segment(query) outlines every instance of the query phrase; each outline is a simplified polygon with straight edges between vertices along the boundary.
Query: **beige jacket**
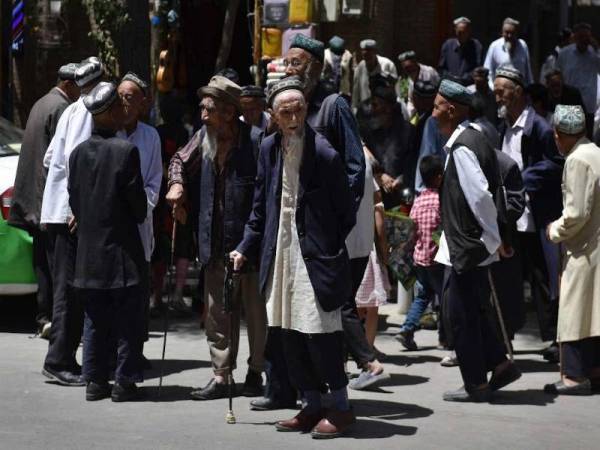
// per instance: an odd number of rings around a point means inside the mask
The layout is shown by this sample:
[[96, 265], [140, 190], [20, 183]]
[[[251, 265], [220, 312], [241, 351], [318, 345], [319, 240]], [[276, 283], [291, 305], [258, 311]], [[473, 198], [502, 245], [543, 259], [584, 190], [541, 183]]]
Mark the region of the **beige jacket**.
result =
[[[339, 93], [344, 95], [351, 96], [353, 83], [353, 73], [354, 69], [353, 64], [353, 55], [347, 50], [345, 50], [341, 59], [341, 78], [339, 90]], [[332, 53], [330, 49], [326, 49], [324, 58], [323, 75], [324, 78], [330, 78], [333, 71], [333, 66]]]
[[549, 236], [552, 242], [565, 244], [566, 254], [563, 263], [563, 270], [560, 293], [558, 328], [558, 341], [563, 342], [574, 341], [596, 336], [600, 336], [600, 148], [585, 138], [581, 138], [566, 159], [562, 185], [564, 209], [561, 217], [549, 226]]

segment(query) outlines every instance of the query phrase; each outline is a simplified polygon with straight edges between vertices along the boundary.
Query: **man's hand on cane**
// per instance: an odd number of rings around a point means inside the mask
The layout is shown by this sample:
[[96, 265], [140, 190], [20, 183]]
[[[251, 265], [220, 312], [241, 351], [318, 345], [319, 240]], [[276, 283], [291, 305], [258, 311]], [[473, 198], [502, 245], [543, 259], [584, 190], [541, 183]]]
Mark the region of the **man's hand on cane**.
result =
[[184, 224], [187, 222], [187, 212], [183, 206], [185, 198], [185, 190], [181, 184], [176, 183], [172, 185], [168, 192], [166, 196], [166, 200], [168, 204], [172, 206], [173, 210], [173, 216], [179, 223]]
[[234, 267], [234, 271], [240, 271], [247, 260], [247, 258], [243, 255], [237, 251], [234, 251], [230, 253], [230, 259], [233, 263]]

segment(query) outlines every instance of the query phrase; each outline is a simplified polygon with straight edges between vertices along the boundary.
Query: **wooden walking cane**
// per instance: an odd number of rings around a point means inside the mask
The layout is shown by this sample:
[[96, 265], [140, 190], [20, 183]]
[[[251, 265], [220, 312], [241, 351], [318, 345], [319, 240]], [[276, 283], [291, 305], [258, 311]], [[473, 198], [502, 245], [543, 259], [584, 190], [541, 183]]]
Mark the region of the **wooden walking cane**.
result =
[[233, 378], [232, 374], [233, 356], [232, 346], [233, 338], [233, 305], [234, 297], [239, 280], [239, 272], [234, 271], [234, 264], [229, 255], [225, 254], [225, 271], [223, 295], [223, 308], [228, 317], [229, 324], [228, 337], [229, 356], [227, 380], [228, 386], [228, 394], [229, 408], [226, 417], [227, 424], [236, 424], [236, 419], [233, 410]]
[[164, 372], [164, 364], [165, 358], [168, 327], [168, 312], [171, 301], [173, 284], [172, 280], [174, 269], [174, 256], [177, 225], [177, 219], [173, 215], [173, 223], [171, 239], [170, 258], [167, 276], [167, 303], [163, 317], [163, 342], [160, 369], [160, 374], [158, 392], [158, 398], [161, 394]]
[[496, 290], [495, 285], [491, 271], [488, 267], [488, 278], [491, 290], [491, 295], [492, 303], [497, 314], [503, 338], [505, 346], [508, 352], [510, 361], [514, 361], [514, 358], [512, 349], [505, 326], [503, 317]]

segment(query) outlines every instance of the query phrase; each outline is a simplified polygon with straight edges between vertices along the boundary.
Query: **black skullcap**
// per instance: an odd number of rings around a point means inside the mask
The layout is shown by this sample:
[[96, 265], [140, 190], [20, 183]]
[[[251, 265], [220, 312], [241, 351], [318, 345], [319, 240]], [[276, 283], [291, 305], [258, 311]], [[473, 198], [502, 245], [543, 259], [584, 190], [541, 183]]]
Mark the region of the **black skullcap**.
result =
[[62, 80], [75, 80], [75, 74], [79, 66], [79, 64], [74, 63], [70, 63], [60, 67], [58, 71], [58, 78]]
[[429, 98], [433, 97], [437, 94], [438, 88], [437, 84], [427, 81], [418, 80], [418, 81], [414, 83], [413, 90], [414, 94], [420, 97], [425, 98]]
[[263, 88], [258, 86], [252, 85], [246, 85], [241, 88], [242, 90], [240, 96], [241, 97], [250, 97], [265, 98], [266, 96]]
[[75, 81], [77, 85], [81, 87], [86, 85], [102, 77], [104, 73], [103, 63], [96, 57], [89, 57], [81, 62], [75, 73]]
[[109, 109], [116, 99], [117, 97], [117, 88], [113, 83], [107, 82], [100, 82], [83, 98], [83, 102], [86, 108], [93, 116], [104, 112]]
[[303, 93], [304, 84], [298, 77], [294, 76], [290, 76], [282, 79], [271, 85], [267, 95], [267, 102], [270, 107], [273, 107], [273, 102], [276, 96], [282, 92], [288, 90], [297, 90]]

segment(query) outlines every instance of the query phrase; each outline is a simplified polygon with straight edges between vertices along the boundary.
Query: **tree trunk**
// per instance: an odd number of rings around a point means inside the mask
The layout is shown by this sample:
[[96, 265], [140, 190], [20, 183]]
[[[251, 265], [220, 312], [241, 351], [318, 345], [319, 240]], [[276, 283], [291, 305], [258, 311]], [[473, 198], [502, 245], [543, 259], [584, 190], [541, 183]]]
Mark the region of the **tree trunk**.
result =
[[215, 65], [215, 73], [224, 68], [225, 68], [229, 58], [237, 14], [239, 8], [240, 0], [228, 0], [225, 15], [221, 42]]
[[150, 69], [151, 39], [149, 15], [149, 4], [148, 0], [124, 0], [130, 19], [123, 27], [119, 35], [115, 37], [116, 45], [118, 50], [119, 72], [118, 76], [122, 76], [129, 71], [134, 72], [144, 80], [150, 84]]

